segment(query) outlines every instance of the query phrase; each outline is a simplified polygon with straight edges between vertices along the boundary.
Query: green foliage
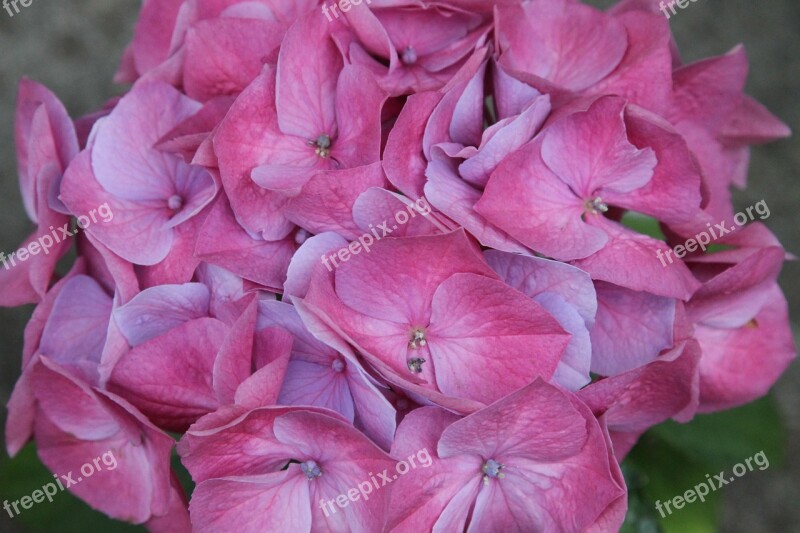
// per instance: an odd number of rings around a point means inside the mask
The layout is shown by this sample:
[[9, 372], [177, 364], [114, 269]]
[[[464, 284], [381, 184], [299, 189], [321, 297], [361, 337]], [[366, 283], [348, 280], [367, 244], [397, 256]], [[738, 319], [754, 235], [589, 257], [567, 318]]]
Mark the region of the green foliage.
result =
[[[656, 501], [664, 502], [685, 494], [689, 490], [724, 471], [726, 478], [730, 477], [734, 466], [762, 451], [768, 459], [770, 468], [775, 468], [783, 463], [785, 435], [774, 401], [768, 397], [743, 407], [710, 415], [699, 415], [688, 424], [680, 424], [670, 421], [655, 427], [645, 434], [624, 462], [623, 469], [629, 488], [629, 514], [622, 529], [623, 533], [647, 533], [659, 531], [666, 533], [712, 533], [717, 531], [717, 523], [725, 487], [710, 492], [703, 503], [697, 500], [662, 516], [655, 508]], [[754, 469], [744, 476], [758, 475], [760, 469], [754, 464]]]
[[649, 236], [659, 240], [665, 240], [665, 237], [657, 220], [651, 217], [632, 211], [626, 211], [621, 220], [622, 224], [635, 232]]

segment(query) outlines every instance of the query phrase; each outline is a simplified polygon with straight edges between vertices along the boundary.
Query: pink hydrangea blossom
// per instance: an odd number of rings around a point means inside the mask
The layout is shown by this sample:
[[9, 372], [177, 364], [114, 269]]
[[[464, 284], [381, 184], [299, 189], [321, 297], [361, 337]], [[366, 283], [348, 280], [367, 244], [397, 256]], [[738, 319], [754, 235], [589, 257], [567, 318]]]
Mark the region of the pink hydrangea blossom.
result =
[[[660, 423], [740, 406], [766, 394], [797, 354], [777, 274], [790, 255], [761, 222], [718, 236], [713, 249], [689, 249], [687, 240], [733, 214], [732, 187], [745, 187], [750, 147], [787, 136], [789, 129], [743, 91], [748, 64], [743, 48], [687, 65], [653, 1], [623, 0], [605, 12], [573, 0], [366, 0], [332, 14], [321, 0], [146, 0], [116, 78], [133, 85], [121, 96], [74, 122], [52, 92], [28, 79], [20, 83], [15, 128], [22, 204], [35, 229], [15, 263], [0, 255], [0, 305], [37, 304], [25, 332], [20, 376], [8, 404], [5, 447], [13, 457], [31, 440], [52, 472], [66, 472], [111, 449], [119, 460], [119, 469], [67, 489], [107, 516], [167, 532], [210, 531], [618, 531], [626, 518], [628, 496], [620, 465], [647, 430]], [[33, 255], [43, 237], [104, 206], [114, 214]], [[174, 451], [195, 484], [186, 494], [170, 465]], [[644, 217], [661, 231], [645, 234], [633, 220]], [[424, 451], [431, 461], [413, 468], [405, 461]]]

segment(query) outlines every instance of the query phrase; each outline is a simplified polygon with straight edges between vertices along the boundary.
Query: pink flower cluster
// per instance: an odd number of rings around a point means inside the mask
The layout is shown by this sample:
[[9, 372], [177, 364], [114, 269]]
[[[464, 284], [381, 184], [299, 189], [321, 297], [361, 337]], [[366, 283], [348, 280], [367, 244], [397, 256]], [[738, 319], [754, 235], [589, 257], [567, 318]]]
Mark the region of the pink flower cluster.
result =
[[[25, 333], [22, 373], [9, 404], [6, 447], [13, 456], [32, 438], [44, 464], [63, 473], [110, 449], [119, 460], [116, 471], [75, 485], [73, 493], [104, 514], [161, 531], [615, 531], [625, 518], [627, 492], [618, 464], [646, 429], [668, 419], [688, 422], [694, 414], [731, 408], [763, 396], [795, 356], [785, 300], [775, 280], [787, 253], [765, 226], [755, 222], [722, 238], [715, 253], [694, 252], [664, 268], [656, 254], [733, 214], [731, 188], [745, 186], [750, 146], [787, 136], [788, 128], [743, 92], [747, 63], [743, 48], [693, 64], [683, 64], [664, 18], [648, 0], [624, 0], [605, 13], [573, 0], [371, 0], [329, 21], [317, 0], [146, 0], [117, 78], [133, 88], [95, 114], [73, 122], [52, 92], [28, 80], [21, 82], [15, 129], [23, 199], [38, 236], [104, 204], [114, 219], [92, 225], [68, 242], [0, 274], [2, 305], [38, 304]], [[433, 460], [347, 507], [327, 503], [424, 448]], [[432, 208], [332, 269], [322, 262], [417, 201]], [[189, 502], [169, 466], [177, 435], [177, 452], [197, 485]], [[667, 241], [638, 233], [626, 222], [631, 212], [657, 219]], [[78, 258], [63, 278], [54, 269], [74, 241]]]

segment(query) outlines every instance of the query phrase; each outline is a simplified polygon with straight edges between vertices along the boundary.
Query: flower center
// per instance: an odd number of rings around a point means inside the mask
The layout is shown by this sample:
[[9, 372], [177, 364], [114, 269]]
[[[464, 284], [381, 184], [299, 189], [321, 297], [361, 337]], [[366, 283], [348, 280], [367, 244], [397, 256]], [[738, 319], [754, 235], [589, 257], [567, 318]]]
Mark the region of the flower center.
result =
[[332, 141], [330, 136], [326, 134], [321, 134], [317, 139], [313, 141], [309, 141], [308, 144], [315, 147], [315, 152], [319, 157], [326, 158], [330, 156]]
[[174, 195], [169, 198], [167, 202], [169, 209], [176, 212], [180, 210], [183, 206], [183, 198], [178, 195]]
[[589, 213], [597, 214], [598, 213], [603, 213], [607, 212], [609, 208], [607, 204], [603, 202], [602, 198], [596, 197], [590, 200], [586, 200], [585, 205], [585, 210]]
[[296, 233], [295, 236], [294, 241], [295, 239], [296, 244], [301, 245], [312, 235], [307, 231], [303, 229], [299, 229]]
[[409, 46], [402, 51], [401, 56], [401, 60], [404, 64], [408, 65], [412, 65], [416, 63], [418, 59], [416, 52], [413, 47]]
[[340, 358], [336, 358], [332, 363], [331, 367], [332, 367], [333, 371], [339, 373], [343, 372], [346, 366], [344, 361]]
[[490, 459], [484, 464], [482, 469], [484, 473], [483, 481], [486, 486], [490, 481], [490, 479], [500, 479], [504, 478], [504, 474], [500, 471], [506, 466], [497, 462], [494, 459]]
[[322, 476], [322, 471], [314, 460], [310, 460], [301, 464], [301, 469], [309, 480], [312, 480], [321, 476]]
[[414, 328], [411, 332], [410, 336], [409, 347], [412, 349], [416, 350], [427, 345], [426, 335], [423, 328]]

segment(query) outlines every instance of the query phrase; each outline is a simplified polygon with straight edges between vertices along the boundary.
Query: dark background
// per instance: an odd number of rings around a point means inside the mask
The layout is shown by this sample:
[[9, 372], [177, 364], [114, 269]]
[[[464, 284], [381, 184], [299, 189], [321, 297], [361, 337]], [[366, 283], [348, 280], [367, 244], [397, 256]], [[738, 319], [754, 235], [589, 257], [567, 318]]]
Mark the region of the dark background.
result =
[[[122, 91], [111, 80], [125, 44], [130, 40], [139, 3], [132, 0], [33, 0], [33, 4], [12, 18], [0, 10], [0, 250], [11, 253], [31, 230], [18, 193], [13, 140], [13, 115], [17, 81], [24, 75], [45, 84], [61, 98], [74, 118], [100, 107], [106, 99]], [[738, 43], [744, 43], [751, 61], [748, 91], [800, 134], [800, 55], [800, 3], [796, 0], [698, 0], [671, 18], [671, 24], [686, 62], [724, 53]], [[752, 472], [725, 488], [721, 531], [800, 531], [800, 368], [795, 363], [777, 385], [774, 394], [787, 427], [787, 454], [785, 466]], [[765, 222], [778, 236], [789, 251], [799, 256], [800, 190], [800, 146], [796, 137], [753, 150], [749, 189], [734, 196], [739, 209], [765, 199], [772, 214]], [[33, 308], [0, 309], [0, 403], [5, 404], [19, 372], [22, 332]], [[780, 281], [789, 301], [796, 339], [800, 317], [800, 262], [786, 264]], [[53, 531], [79, 531], [88, 530], [66, 516]], [[0, 531], [20, 531], [19, 520], [12, 521], [0, 510]], [[38, 471], [34, 485], [40, 486], [50, 476]], [[589, 3], [605, 7], [612, 2], [597, 0]], [[0, 454], [0, 468], [9, 460], [4, 452]], [[11, 480], [0, 478], [0, 488]]]

